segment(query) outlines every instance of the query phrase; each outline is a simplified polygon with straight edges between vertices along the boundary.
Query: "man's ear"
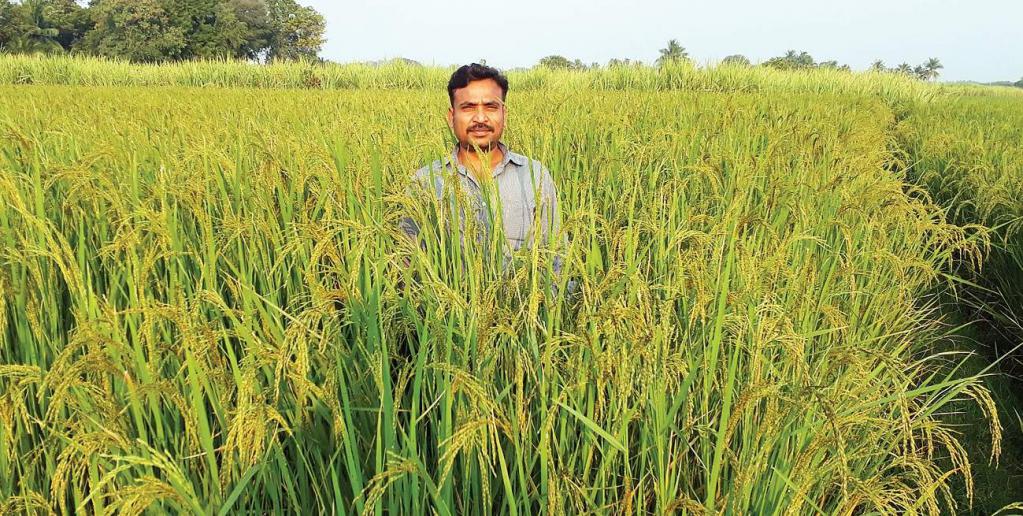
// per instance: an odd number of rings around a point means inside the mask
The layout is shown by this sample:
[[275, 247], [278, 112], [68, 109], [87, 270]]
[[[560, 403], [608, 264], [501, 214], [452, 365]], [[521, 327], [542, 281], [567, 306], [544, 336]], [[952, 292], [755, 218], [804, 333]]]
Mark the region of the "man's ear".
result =
[[454, 109], [453, 107], [449, 107], [447, 114], [447, 119], [448, 125], [451, 130], [453, 130], [453, 113]]

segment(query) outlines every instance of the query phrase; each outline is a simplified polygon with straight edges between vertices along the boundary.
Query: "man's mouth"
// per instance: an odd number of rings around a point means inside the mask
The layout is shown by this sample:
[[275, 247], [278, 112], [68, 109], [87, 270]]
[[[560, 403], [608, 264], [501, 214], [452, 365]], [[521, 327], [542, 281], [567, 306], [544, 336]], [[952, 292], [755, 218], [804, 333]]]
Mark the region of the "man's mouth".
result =
[[476, 134], [491, 132], [490, 129], [486, 128], [475, 128], [468, 131], [471, 133], [478, 133]]

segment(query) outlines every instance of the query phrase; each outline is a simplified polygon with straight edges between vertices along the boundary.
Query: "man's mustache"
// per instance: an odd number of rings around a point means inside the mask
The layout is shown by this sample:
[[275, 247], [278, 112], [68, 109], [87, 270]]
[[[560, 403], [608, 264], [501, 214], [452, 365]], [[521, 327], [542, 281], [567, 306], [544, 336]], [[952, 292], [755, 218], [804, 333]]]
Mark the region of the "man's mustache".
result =
[[483, 129], [491, 131], [493, 131], [493, 128], [489, 126], [483, 125], [477, 125], [469, 128], [468, 131], [473, 131]]

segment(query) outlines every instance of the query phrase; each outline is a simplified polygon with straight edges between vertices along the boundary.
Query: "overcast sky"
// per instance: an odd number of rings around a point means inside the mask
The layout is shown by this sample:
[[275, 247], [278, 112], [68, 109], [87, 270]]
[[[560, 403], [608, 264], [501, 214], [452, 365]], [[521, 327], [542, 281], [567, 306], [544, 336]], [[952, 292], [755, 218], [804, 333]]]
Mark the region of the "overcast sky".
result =
[[1014, 81], [1023, 77], [1023, 0], [870, 0], [831, 2], [820, 0], [733, 1], [591, 0], [510, 0], [505, 2], [360, 0], [298, 0], [321, 11], [327, 22], [327, 41], [320, 56], [331, 60], [345, 62], [405, 57], [427, 64], [447, 65], [467, 63], [482, 58], [501, 69], [532, 65], [545, 55], [560, 54], [572, 59], [605, 64], [611, 58], [630, 58], [652, 63], [670, 38], [676, 38], [699, 63], [713, 62], [737, 52], [757, 62], [792, 49], [809, 51], [818, 61], [833, 59], [861, 70], [880, 57], [890, 66], [904, 61], [915, 65], [935, 56], [944, 64], [941, 80]]

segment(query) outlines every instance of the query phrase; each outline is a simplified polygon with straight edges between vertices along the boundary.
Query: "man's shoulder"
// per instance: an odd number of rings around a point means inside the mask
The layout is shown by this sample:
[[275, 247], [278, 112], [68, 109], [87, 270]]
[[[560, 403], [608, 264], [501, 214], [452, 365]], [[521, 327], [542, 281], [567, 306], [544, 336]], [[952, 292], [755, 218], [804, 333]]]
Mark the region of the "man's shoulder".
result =
[[528, 178], [534, 181], [545, 185], [551, 188], [555, 187], [552, 175], [550, 171], [543, 161], [523, 154], [513, 153], [511, 157], [513, 162], [518, 165], [520, 170], [526, 173]]
[[450, 178], [452, 174], [455, 174], [454, 168], [448, 164], [445, 160], [438, 159], [415, 170], [410, 176], [410, 182], [413, 187], [424, 188], [428, 191], [432, 191], [438, 198], [442, 197], [446, 182], [446, 178]]

